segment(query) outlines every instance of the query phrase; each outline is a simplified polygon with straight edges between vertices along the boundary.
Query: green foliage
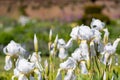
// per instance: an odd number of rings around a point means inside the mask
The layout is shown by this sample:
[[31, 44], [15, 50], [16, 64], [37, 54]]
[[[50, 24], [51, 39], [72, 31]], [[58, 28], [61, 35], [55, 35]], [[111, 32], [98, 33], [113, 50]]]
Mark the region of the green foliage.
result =
[[12, 40], [14, 40], [14, 36], [9, 32], [1, 32], [0, 35], [1, 39], [0, 37], [0, 44], [2, 44], [6, 45]]
[[[83, 19], [81, 19], [83, 24], [89, 25], [93, 17], [94, 18], [99, 19], [106, 23], [106, 24], [110, 24], [110, 20], [109, 17], [101, 13], [101, 12], [103, 8], [102, 6], [94, 5], [88, 5], [86, 6], [85, 7], [85, 13], [82, 18]], [[79, 21], [77, 22], [80, 24], [82, 23]], [[79, 23], [79, 22], [80, 22], [80, 23]]]
[[103, 8], [102, 6], [94, 5], [89, 5], [85, 6], [85, 13], [90, 14], [92, 14], [97, 13], [97, 14], [101, 13], [101, 12]]
[[95, 14], [85, 14], [82, 19], [82, 23], [86, 24], [87, 25], [91, 23], [92, 18], [94, 18], [99, 19], [107, 24], [110, 24], [110, 21], [108, 17], [104, 15], [99, 13], [100, 14], [93, 13]]
[[[14, 40], [19, 43], [24, 43], [21, 45], [26, 45], [26, 49], [32, 53], [33, 50], [34, 52], [34, 50], [33, 46], [30, 45], [33, 45], [33, 37], [35, 32], [38, 38], [39, 44], [39, 49], [42, 53], [42, 56], [47, 56], [49, 55], [48, 50], [48, 42], [49, 30], [51, 29], [53, 30], [53, 34], [52, 41], [54, 41], [56, 34], [57, 36], [57, 33], [59, 38], [63, 38], [66, 42], [70, 39], [70, 33], [72, 29], [72, 28], [69, 23], [60, 23], [56, 21], [52, 22], [52, 23], [48, 21], [44, 22], [45, 21], [32, 20], [29, 22], [24, 26], [21, 25], [17, 23], [16, 22], [14, 26], [13, 23], [14, 22], [8, 23], [8, 25], [6, 25], [7, 19], [8, 18], [2, 18], [1, 20], [3, 23], [3, 27], [1, 31], [0, 29], [0, 44], [4, 45], [4, 46], [8, 44], [11, 40]], [[110, 32], [110, 40], [112, 41], [116, 39], [118, 36], [119, 38], [120, 33], [119, 30], [120, 32], [119, 23], [118, 25], [116, 21], [113, 21], [109, 22], [113, 24], [111, 24], [106, 26]], [[93, 17], [92, 15], [98, 16], [100, 16], [98, 17], [96, 17], [94, 18], [98, 18], [100, 17], [100, 21], [101, 20], [104, 21], [106, 21], [101, 19], [106, 19], [108, 18], [103, 16], [105, 15], [102, 15], [102, 17], [97, 14], [93, 14], [91, 15], [90, 14], [90, 17], [86, 15], [86, 17], [84, 17], [83, 22], [88, 21], [89, 21], [88, 23], [92, 20], [91, 18]], [[69, 49], [69, 54], [78, 46], [77, 43], [73, 43], [77, 45], [73, 45], [73, 47]], [[120, 45], [118, 45], [117, 53], [119, 53], [120, 51]], [[79, 21], [81, 26], [82, 21], [80, 20]], [[6, 30], [9, 28], [11, 28], [10, 30]], [[8, 21], [10, 20], [11, 22], [11, 19], [8, 19]], [[8, 26], [9, 24], [11, 26]]]

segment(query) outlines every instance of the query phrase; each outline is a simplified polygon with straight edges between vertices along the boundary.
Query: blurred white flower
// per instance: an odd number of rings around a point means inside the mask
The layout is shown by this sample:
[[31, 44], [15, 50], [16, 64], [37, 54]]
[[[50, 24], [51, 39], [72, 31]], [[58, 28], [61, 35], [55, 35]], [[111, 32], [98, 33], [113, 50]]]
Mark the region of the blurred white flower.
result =
[[[16, 68], [21, 72], [24, 74], [27, 74], [33, 71], [35, 67], [35, 64], [33, 63], [28, 62], [26, 59], [19, 59], [17, 63], [16, 64]], [[24, 64], [24, 65], [23, 66], [23, 64]]]
[[64, 48], [59, 48], [59, 54], [58, 55], [60, 59], [65, 59], [68, 55], [68, 51]]
[[27, 51], [23, 48], [22, 47], [21, 45], [17, 43], [12, 40], [13, 41], [9, 41], [11, 42], [3, 49], [3, 52], [7, 55], [11, 56], [15, 56], [18, 57], [19, 55], [24, 56], [26, 52]]
[[76, 67], [76, 61], [71, 57], [69, 57], [66, 61], [60, 64], [60, 68], [63, 69], [67, 70], [70, 69], [75, 69]]
[[75, 60], [79, 62], [83, 60], [89, 60], [89, 56], [88, 45], [86, 40], [82, 40], [80, 45], [79, 48], [75, 49], [75, 50], [72, 54], [72, 56]]
[[56, 52], [58, 40], [58, 35], [56, 35], [56, 39], [55, 37], [54, 44], [53, 42], [50, 46], [50, 55], [53, 55], [51, 56], [56, 55]]
[[65, 46], [66, 43], [65, 43], [64, 39], [58, 39], [57, 47], [58, 49]]
[[83, 74], [88, 74], [88, 72], [85, 61], [81, 61], [80, 66], [82, 75]]
[[12, 61], [10, 56], [6, 56], [5, 60], [5, 64], [4, 69], [6, 70], [10, 70], [12, 67]]
[[54, 50], [55, 46], [53, 42], [50, 46], [50, 55], [54, 55]]
[[110, 43], [109, 43], [104, 47], [104, 51], [110, 54], [111, 54], [115, 53], [116, 49], [117, 48], [113, 47], [114, 46]]
[[102, 41], [101, 41], [97, 44], [97, 46], [98, 44], [97, 49], [96, 51], [102, 53], [103, 53], [104, 49], [104, 45]]
[[35, 52], [34, 51], [30, 59], [31, 62], [36, 63], [37, 61], [41, 62], [41, 55], [40, 57], [41, 52], [38, 52], [38, 54]]
[[90, 50], [91, 56], [96, 56], [96, 53], [94, 43], [92, 40], [90, 43]]
[[19, 77], [20, 73], [17, 69], [16, 67], [14, 70], [14, 75], [12, 76], [12, 80], [14, 80], [15, 77]]
[[[30, 78], [31, 73], [33, 73], [35, 68], [35, 64], [33, 63], [28, 62], [27, 60], [23, 58], [19, 58], [16, 63], [16, 68], [14, 70], [14, 76], [12, 76], [12, 80], [14, 80], [15, 77], [18, 77], [18, 80], [28, 80], [28, 76]], [[35, 80], [33, 78], [29, 79], [32, 80], [32, 79]]]
[[67, 73], [64, 78], [64, 80], [76, 80], [76, 77], [72, 69], [69, 69], [67, 72]]
[[101, 32], [97, 31], [99, 30], [93, 29], [92, 30], [94, 38], [94, 42], [96, 43], [100, 43], [101, 37], [102, 33], [101, 35]]
[[79, 28], [78, 34], [80, 35], [78, 35], [79, 39], [84, 40], [89, 40], [93, 38], [93, 33], [91, 29], [90, 30], [89, 26], [81, 25]]
[[83, 60], [85, 58], [81, 55], [81, 51], [78, 47], [72, 54], [72, 57], [77, 61]]
[[66, 43], [65, 48], [67, 49], [71, 47], [73, 42], [73, 39], [72, 38]]
[[91, 23], [91, 27], [92, 29], [101, 30], [105, 27], [105, 23], [101, 21], [98, 19], [93, 18]]
[[66, 47], [65, 49], [65, 44], [66, 44], [64, 40], [62, 39], [58, 39], [57, 47], [59, 51], [59, 54], [58, 55], [60, 59], [65, 59], [67, 57], [68, 53]]
[[28, 55], [27, 53], [26, 55], [26, 50], [25, 49], [21, 47], [21, 45], [17, 43], [12, 40], [11, 42], [10, 40], [10, 42], [7, 46], [3, 48], [3, 51], [6, 55], [5, 61], [5, 65], [4, 69], [6, 70], [10, 70], [12, 67], [12, 63], [13, 63], [11, 59], [11, 57], [15, 59], [19, 57], [24, 57], [25, 59], [27, 54]]
[[110, 44], [112, 43], [108, 43], [104, 48], [104, 51], [102, 55], [103, 55], [102, 58], [102, 63], [106, 65], [108, 64], [109, 60], [109, 56], [115, 53], [116, 49]]
[[27, 23], [31, 20], [27, 17], [25, 16], [20, 16], [18, 22], [23, 26], [27, 25], [25, 24]]
[[41, 52], [35, 53], [37, 52], [34, 52], [31, 57], [30, 60], [30, 62], [35, 64], [35, 67], [41, 71], [43, 71], [43, 68], [41, 64], [41, 55], [40, 57]]
[[104, 53], [102, 57], [102, 62], [106, 65], [109, 61], [109, 59], [108, 59], [110, 55], [111, 55], [115, 54], [117, 46], [120, 40], [120, 38], [118, 38], [114, 41], [113, 45], [110, 43], [106, 44], [104, 48], [104, 52], [102, 53]]
[[78, 31], [79, 33], [79, 28], [81, 27], [78, 26], [76, 27], [74, 27], [71, 32], [70, 35], [73, 40], [77, 40], [79, 34]]
[[89, 52], [88, 45], [86, 40], [82, 40], [80, 45], [79, 46], [80, 50], [81, 48], [81, 53], [82, 57], [84, 55], [85, 57], [86, 55], [85, 60], [89, 60]]

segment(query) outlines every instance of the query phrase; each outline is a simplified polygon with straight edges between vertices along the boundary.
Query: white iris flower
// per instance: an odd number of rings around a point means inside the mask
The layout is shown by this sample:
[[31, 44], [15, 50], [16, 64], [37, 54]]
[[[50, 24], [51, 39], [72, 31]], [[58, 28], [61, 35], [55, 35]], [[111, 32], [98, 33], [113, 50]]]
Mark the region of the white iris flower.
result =
[[12, 76], [12, 80], [14, 80], [15, 77], [18, 77], [18, 80], [28, 80], [28, 76], [25, 75], [29, 75], [30, 77], [31, 72], [32, 74], [35, 68], [35, 64], [33, 63], [28, 62], [26, 59], [20, 58], [17, 60], [16, 67], [14, 70], [14, 76]]
[[91, 27], [92, 29], [101, 30], [105, 27], [105, 23], [101, 21], [98, 19], [93, 18], [91, 23]]
[[92, 29], [93, 34], [94, 38], [94, 42], [96, 43], [100, 43], [102, 33], [101, 35], [101, 32], [95, 29]]
[[[26, 50], [24, 48], [22, 48], [22, 46], [19, 44], [15, 42], [13, 40], [12, 41], [10, 41], [10, 43], [6, 47], [3, 48], [3, 51], [6, 54], [6, 58], [5, 58], [5, 67], [4, 68], [5, 70], [10, 70], [12, 68], [12, 58], [14, 58], [17, 59], [18, 57], [26, 57], [27, 54], [26, 54]], [[12, 57], [12, 58], [11, 57]]]
[[[28, 62], [26, 59], [19, 59], [16, 65], [16, 68], [21, 72], [24, 74], [27, 74], [33, 71], [35, 67], [35, 64], [33, 63]], [[23, 66], [23, 64], [24, 64], [24, 65]]]
[[102, 58], [102, 62], [106, 65], [107, 62], [109, 62], [108, 58], [110, 57], [108, 56], [114, 55], [116, 51], [117, 46], [120, 40], [120, 38], [118, 38], [114, 41], [113, 45], [110, 43], [106, 44], [104, 48], [104, 52], [102, 53], [104, 53]]
[[68, 56], [68, 52], [66, 48], [65, 47], [66, 44], [64, 40], [62, 39], [58, 39], [58, 42], [57, 47], [59, 50], [59, 54], [58, 55], [60, 59], [64, 59]]
[[79, 28], [78, 34], [80, 34], [78, 36], [80, 40], [89, 40], [93, 38], [93, 33], [91, 29], [90, 30], [89, 26], [81, 25]]
[[81, 27], [78, 26], [76, 27], [74, 27], [71, 32], [70, 35], [73, 40], [77, 40], [79, 33], [79, 28]]
[[75, 69], [76, 67], [76, 61], [71, 57], [69, 57], [66, 61], [60, 64], [60, 68], [63, 69], [67, 70], [70, 69]]

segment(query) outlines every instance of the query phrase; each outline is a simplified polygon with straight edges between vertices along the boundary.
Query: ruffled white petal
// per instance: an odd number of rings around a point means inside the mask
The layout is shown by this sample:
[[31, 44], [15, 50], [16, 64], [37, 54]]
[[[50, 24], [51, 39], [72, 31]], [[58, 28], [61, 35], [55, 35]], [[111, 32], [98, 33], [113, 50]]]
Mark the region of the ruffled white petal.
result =
[[95, 43], [100, 43], [101, 38], [101, 34], [100, 31], [96, 30], [97, 29], [92, 29], [94, 40]]
[[69, 57], [66, 61], [60, 64], [60, 68], [63, 69], [75, 69], [76, 67], [76, 61], [71, 57]]
[[3, 52], [7, 55], [13, 56], [17, 56], [18, 58], [19, 55], [24, 57], [25, 54], [26, 56], [26, 50], [24, 48], [23, 49], [21, 45], [12, 40], [13, 41], [9, 41], [11, 42], [3, 49]]
[[66, 43], [65, 48], [67, 49], [71, 47], [73, 42], [73, 39], [72, 38]]
[[73, 40], [77, 40], [78, 36], [79, 26], [75, 27], [74, 27], [71, 32], [70, 35]]
[[104, 47], [104, 51], [105, 51], [110, 54], [111, 54], [115, 53], [116, 49], [116, 48], [111, 45], [111, 43], [109, 43]]
[[58, 55], [60, 59], [65, 59], [68, 55], [68, 53], [66, 49], [64, 48], [60, 48], [59, 51], [59, 55]]
[[84, 58], [80, 55], [81, 51], [78, 47], [72, 54], [72, 57], [77, 61], [83, 60]]
[[83, 56], [85, 60], [89, 60], [89, 54], [88, 45], [86, 40], [82, 40], [80, 46], [79, 47], [81, 50], [81, 54], [79, 54]]
[[91, 23], [91, 27], [92, 29], [101, 30], [105, 27], [105, 23], [104, 23], [98, 19], [93, 18]]
[[78, 34], [79, 39], [84, 40], [89, 40], [93, 38], [93, 33], [91, 29], [87, 26], [83, 25], [81, 25], [79, 29], [79, 33], [78, 31], [79, 35]]
[[17, 64], [17, 69], [21, 72], [25, 74], [29, 73], [34, 70], [35, 66], [35, 64], [33, 63], [28, 62], [26, 59], [20, 59]]

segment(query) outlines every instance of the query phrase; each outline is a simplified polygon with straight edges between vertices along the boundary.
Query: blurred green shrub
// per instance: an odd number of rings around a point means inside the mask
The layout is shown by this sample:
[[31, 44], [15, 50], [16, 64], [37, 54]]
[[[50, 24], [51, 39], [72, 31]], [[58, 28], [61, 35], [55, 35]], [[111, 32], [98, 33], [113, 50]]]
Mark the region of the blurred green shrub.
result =
[[85, 6], [85, 13], [90, 14], [94, 14], [94, 13], [98, 14], [101, 13], [101, 12], [103, 8], [102, 6], [94, 5], [89, 5]]
[[[101, 13], [103, 8], [103, 6], [93, 5], [88, 5], [84, 7], [85, 11], [85, 13], [82, 18], [81, 20], [82, 20], [82, 23], [87, 25], [91, 23], [90, 22], [92, 21], [92, 18], [96, 18], [101, 20], [107, 24], [110, 24], [110, 20], [109, 17]], [[80, 23], [78, 22], [80, 25], [81, 23], [80, 21]]]
[[[70, 39], [70, 33], [72, 29], [71, 24], [67, 23], [60, 23], [56, 21], [52, 22], [46, 21], [38, 21], [32, 22], [32, 21], [28, 23], [24, 26], [20, 25], [21, 24], [16, 23], [16, 25], [10, 26], [4, 25], [3, 23], [3, 27], [0, 32], [0, 46], [1, 44], [5, 46], [6, 45], [12, 40], [14, 40], [19, 43], [23, 45], [25, 45], [25, 46], [28, 52], [29, 50], [31, 54], [34, 50], [33, 41], [34, 33], [36, 33], [39, 43], [39, 51], [43, 52], [42, 53], [41, 55], [43, 56], [47, 56], [49, 55], [48, 50], [48, 42], [49, 30], [51, 29], [53, 30], [53, 34], [52, 41], [54, 41], [56, 35], [58, 34], [59, 38], [63, 38], [66, 42]], [[120, 28], [114, 25], [115, 23], [116, 25], [116, 21], [110, 23], [114, 24], [112, 25], [107, 25], [108, 29], [110, 32], [110, 38], [111, 40], [115, 40], [120, 34]], [[77, 45], [73, 45], [73, 47], [69, 49], [69, 54], [71, 54], [78, 45], [75, 42], [73, 43]], [[6, 32], [6, 29], [10, 27], [12, 27], [12, 29]], [[91, 21], [91, 20], [86, 18], [86, 21]], [[81, 24], [84, 23], [79, 20]], [[9, 25], [13, 24], [11, 23], [9, 23]], [[118, 48], [119, 50], [117, 51], [120, 51], [120, 48]], [[97, 16], [99, 16], [98, 13]], [[113, 28], [114, 26], [114, 30]]]
[[87, 25], [91, 23], [93, 17], [94, 18], [99, 19], [107, 24], [110, 24], [110, 21], [108, 17], [102, 14], [98, 14], [94, 13], [95, 14], [85, 14], [82, 19], [82, 23], [86, 24]]
[[0, 40], [0, 44], [5, 45], [7, 45], [10, 41], [14, 39], [14, 36], [9, 32], [0, 32], [0, 38], [1, 36]]

